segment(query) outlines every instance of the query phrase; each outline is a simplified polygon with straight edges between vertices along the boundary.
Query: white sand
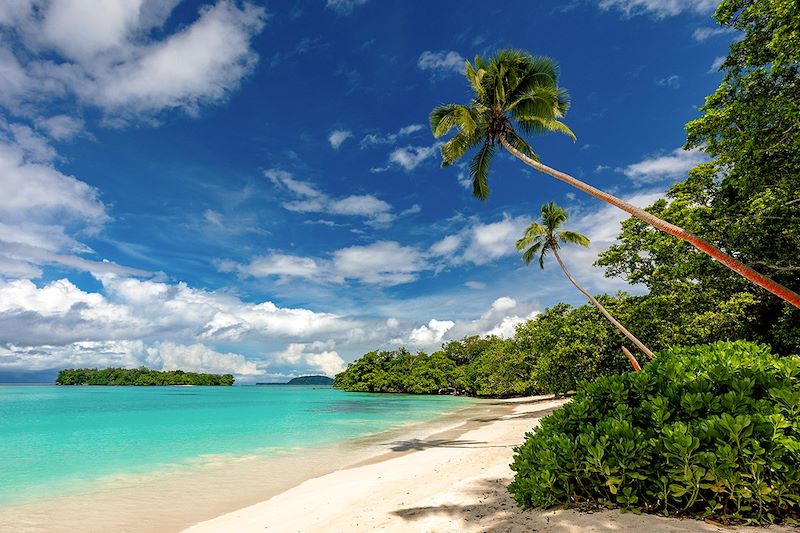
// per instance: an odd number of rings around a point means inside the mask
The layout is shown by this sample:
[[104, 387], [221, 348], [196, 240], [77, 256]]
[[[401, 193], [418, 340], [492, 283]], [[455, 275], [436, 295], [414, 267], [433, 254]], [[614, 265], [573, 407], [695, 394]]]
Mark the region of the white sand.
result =
[[[480, 532], [495, 533], [540, 531], [557, 532], [621, 531], [658, 532], [719, 531], [768, 531], [752, 527], [722, 528], [700, 521], [675, 519], [611, 511], [589, 514], [572, 510], [540, 511], [520, 511], [505, 489], [513, 476], [509, 467], [514, 447], [523, 440], [523, 435], [544, 416], [560, 405], [561, 401], [543, 399], [515, 401], [512, 414], [475, 419], [459, 431], [450, 431], [422, 439], [394, 443], [392, 451], [371, 461], [309, 480], [268, 500], [193, 526], [184, 531], [195, 533], [219, 532], [344, 533], [381, 531], [400, 532]], [[797, 529], [772, 527], [769, 532], [793, 531]]]

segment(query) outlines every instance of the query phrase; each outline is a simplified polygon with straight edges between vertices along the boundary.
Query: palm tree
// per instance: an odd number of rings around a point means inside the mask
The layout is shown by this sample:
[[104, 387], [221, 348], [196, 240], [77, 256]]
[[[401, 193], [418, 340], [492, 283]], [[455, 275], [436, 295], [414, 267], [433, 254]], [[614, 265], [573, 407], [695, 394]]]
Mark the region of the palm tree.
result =
[[569, 96], [565, 89], [558, 87], [558, 67], [551, 58], [533, 56], [524, 51], [504, 50], [488, 60], [477, 55], [474, 66], [466, 62], [465, 73], [474, 94], [470, 105], [448, 104], [437, 106], [430, 115], [430, 123], [434, 136], [439, 138], [455, 128], [459, 131], [440, 147], [444, 166], [452, 165], [474, 148], [479, 148], [469, 163], [469, 173], [472, 180], [474, 196], [484, 200], [488, 198], [489, 192], [487, 177], [491, 160], [499, 145], [534, 169], [556, 178], [621, 209], [662, 231], [686, 241], [746, 278], [800, 309], [800, 295], [759, 273], [693, 234], [599, 189], [541, 163], [537, 155], [517, 130], [525, 134], [561, 132], [575, 139], [575, 135], [561, 120], [569, 107]]
[[[542, 225], [535, 221], [531, 222], [524, 234], [516, 243], [516, 250], [523, 252], [522, 258], [526, 265], [531, 263], [538, 253], [540, 269], [544, 269], [544, 258], [551, 251], [566, 276], [579, 291], [584, 294], [603, 315], [643, 352], [650, 358], [654, 357], [652, 351], [632, 334], [606, 310], [604, 306], [577, 282], [566, 267], [558, 252], [561, 243], [575, 244], [588, 247], [590, 243], [589, 238], [579, 233], [568, 230], [560, 230], [561, 226], [569, 219], [563, 209], [557, 206], [553, 201], [542, 206], [541, 211]], [[639, 365], [630, 353], [623, 349], [626, 355], [637, 370]]]

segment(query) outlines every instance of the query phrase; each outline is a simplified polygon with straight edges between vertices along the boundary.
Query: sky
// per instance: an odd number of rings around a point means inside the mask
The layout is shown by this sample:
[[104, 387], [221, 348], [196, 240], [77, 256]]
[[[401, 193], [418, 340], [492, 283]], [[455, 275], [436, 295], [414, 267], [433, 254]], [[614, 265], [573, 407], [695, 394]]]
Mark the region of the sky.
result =
[[445, 102], [469, 103], [470, 94], [463, 73], [465, 60], [515, 47], [556, 59], [573, 104], [565, 119], [579, 140], [554, 135], [529, 139], [542, 161], [642, 206], [650, 205], [706, 155], [683, 149], [685, 126], [723, 77], [717, 69], [735, 35], [718, 28], [711, 17], [718, 0], [550, 0], [492, 3], [466, 1], [336, 0], [245, 2], [230, 0], [18, 0], [0, 3], [0, 382], [49, 375], [59, 368], [119, 366], [235, 373], [239, 382], [276, 381], [303, 374], [335, 374], [366, 351], [402, 347], [429, 352], [463, 335], [513, 335], [514, 326], [560, 301], [580, 306], [585, 301], [554, 263], [526, 268], [512, 245], [545, 202], [555, 201], [569, 213], [568, 227], [591, 237], [589, 249], [564, 249], [565, 262], [591, 292], [641, 291], [591, 265], [614, 240], [624, 214], [503, 154], [493, 161], [488, 202], [472, 198], [464, 165], [442, 168], [437, 144], [426, 122], [432, 107]]

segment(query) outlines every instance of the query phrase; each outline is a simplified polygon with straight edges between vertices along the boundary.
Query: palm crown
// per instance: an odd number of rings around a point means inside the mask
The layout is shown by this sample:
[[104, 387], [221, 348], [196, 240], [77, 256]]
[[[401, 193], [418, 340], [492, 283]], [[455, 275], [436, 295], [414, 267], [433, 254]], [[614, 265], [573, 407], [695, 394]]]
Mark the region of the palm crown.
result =
[[552, 201], [542, 206], [541, 215], [543, 224], [534, 221], [529, 225], [524, 234], [516, 243], [516, 249], [524, 252], [522, 257], [525, 264], [529, 264], [539, 252], [539, 266], [544, 269], [544, 259], [548, 252], [557, 250], [561, 243], [570, 243], [588, 247], [590, 243], [589, 238], [579, 233], [568, 230], [558, 230], [568, 219], [565, 212]]
[[504, 140], [522, 153], [538, 162], [538, 157], [518, 131], [531, 135], [552, 132], [562, 132], [575, 139], [573, 132], [561, 120], [570, 106], [568, 91], [558, 86], [558, 66], [551, 58], [535, 57], [523, 51], [504, 50], [488, 60], [476, 55], [474, 65], [466, 62], [465, 73], [473, 92], [473, 98], [469, 105], [447, 104], [437, 106], [430, 115], [430, 126], [435, 137], [441, 137], [455, 128], [459, 131], [440, 147], [444, 166], [452, 165], [473, 148], [480, 146], [469, 164], [469, 173], [472, 180], [474, 196], [484, 200], [490, 195], [487, 180], [490, 163], [498, 144]]

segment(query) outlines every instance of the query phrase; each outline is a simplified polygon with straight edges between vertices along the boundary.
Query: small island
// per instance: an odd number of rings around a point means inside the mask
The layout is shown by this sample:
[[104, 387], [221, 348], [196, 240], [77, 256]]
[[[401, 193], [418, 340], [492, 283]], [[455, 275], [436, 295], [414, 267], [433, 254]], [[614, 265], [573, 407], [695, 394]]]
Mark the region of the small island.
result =
[[319, 375], [314, 375], [312, 376], [304, 376], [293, 378], [286, 385], [332, 385], [334, 380], [330, 377]]
[[56, 385], [90, 385], [113, 386], [173, 386], [177, 385], [212, 386], [232, 386], [235, 380], [233, 374], [215, 374], [186, 372], [181, 370], [161, 371], [140, 367], [135, 369], [117, 368], [93, 369], [86, 368], [80, 369], [65, 369], [60, 371], [55, 381]]

